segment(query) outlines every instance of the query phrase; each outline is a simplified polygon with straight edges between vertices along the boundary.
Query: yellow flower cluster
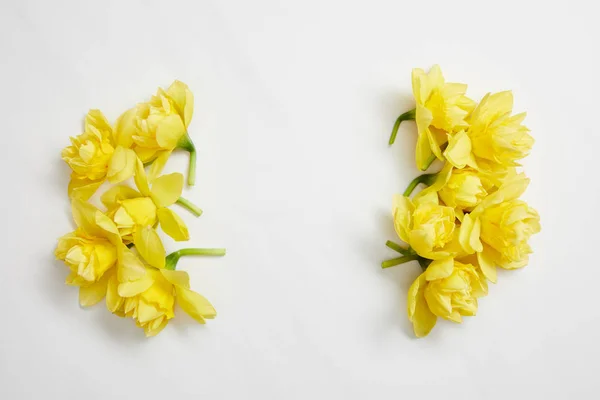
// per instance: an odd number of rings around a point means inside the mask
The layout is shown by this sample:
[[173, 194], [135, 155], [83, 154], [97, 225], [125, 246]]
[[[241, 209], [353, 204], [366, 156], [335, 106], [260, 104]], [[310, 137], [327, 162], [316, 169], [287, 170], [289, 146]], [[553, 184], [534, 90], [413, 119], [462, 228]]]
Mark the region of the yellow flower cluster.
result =
[[[161, 89], [148, 103], [143, 103], [124, 113], [112, 126], [99, 110], [92, 110], [86, 115], [84, 133], [71, 140], [71, 145], [63, 150], [62, 157], [72, 169], [69, 193], [76, 230], [60, 238], [55, 252], [57, 259], [64, 261], [70, 271], [65, 283], [79, 287], [79, 301], [82, 306], [92, 306], [105, 298], [107, 308], [118, 317], [132, 317], [148, 337], [158, 334], [174, 316], [175, 303], [201, 324], [217, 315], [215, 309], [203, 296], [191, 290], [188, 273], [174, 270], [181, 256], [196, 255], [220, 256], [225, 254], [225, 249], [207, 249], [191, 248], [181, 249], [168, 255], [156, 230], [159, 224], [163, 232], [176, 241], [187, 241], [189, 237], [188, 229], [182, 218], [168, 207], [177, 202], [198, 217], [203, 211], [181, 196], [184, 182], [182, 173], [160, 175], [172, 151], [179, 147], [190, 152], [191, 158], [188, 183], [192, 186], [195, 168], [195, 149], [186, 131], [193, 113], [193, 95], [185, 84], [176, 80], [166, 91]], [[110, 187], [100, 197], [107, 211], [101, 211], [87, 201], [107, 179], [111, 183], [121, 183], [132, 176], [137, 190], [123, 184]], [[150, 171], [146, 173], [144, 162], [151, 164]]]
[[[387, 245], [403, 256], [382, 263], [385, 268], [416, 259], [424, 271], [410, 287], [408, 294], [408, 316], [418, 337], [426, 336], [436, 324], [438, 317], [460, 323], [463, 316], [475, 316], [479, 298], [488, 294], [488, 281], [495, 283], [497, 279], [497, 266], [508, 270], [526, 266], [532, 250], [528, 242], [531, 236], [540, 231], [539, 214], [520, 198], [530, 180], [517, 170], [519, 163], [531, 150], [534, 141], [526, 127], [522, 125], [525, 114], [512, 115], [513, 97], [509, 91], [486, 95], [478, 104], [465, 96], [467, 85], [445, 82], [439, 66], [435, 66], [427, 73], [420, 69], [414, 69], [412, 75], [413, 92], [416, 102], [415, 109], [401, 115], [394, 126], [390, 143], [394, 142], [400, 122], [415, 119], [418, 131], [416, 150], [416, 161], [418, 169], [427, 170], [436, 158], [445, 163], [438, 173], [421, 175], [411, 182], [403, 195], [395, 195], [393, 201], [393, 216], [395, 231], [407, 247], [388, 241]], [[418, 184], [424, 184], [428, 187], [410, 199], [413, 191]]]

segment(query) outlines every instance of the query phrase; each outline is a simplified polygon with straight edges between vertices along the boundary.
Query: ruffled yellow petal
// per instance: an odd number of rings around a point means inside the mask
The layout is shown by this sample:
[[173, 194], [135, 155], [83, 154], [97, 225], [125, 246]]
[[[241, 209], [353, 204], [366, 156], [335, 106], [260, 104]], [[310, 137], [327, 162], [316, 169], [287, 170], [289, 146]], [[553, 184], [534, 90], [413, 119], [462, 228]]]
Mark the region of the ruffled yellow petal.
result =
[[141, 256], [145, 259], [147, 263], [157, 268], [164, 268], [165, 262], [165, 250], [161, 241], [154, 229], [148, 226], [140, 226], [134, 233], [133, 237], [135, 246]]
[[465, 131], [461, 131], [454, 135], [449, 135], [448, 146], [445, 151], [444, 155], [448, 162], [460, 169], [465, 168], [467, 165], [475, 167], [475, 163], [471, 151], [471, 140]]
[[483, 247], [480, 238], [481, 224], [479, 218], [475, 217], [471, 214], [466, 214], [463, 219], [462, 223], [459, 230], [459, 241], [461, 246], [467, 254], [471, 254], [475, 252], [479, 252], [483, 250]]
[[176, 213], [171, 210], [167, 208], [160, 208], [157, 212], [158, 219], [162, 230], [176, 241], [185, 241], [189, 240], [189, 234], [188, 229], [184, 222]]
[[206, 319], [213, 319], [216, 315], [216, 311], [209, 301], [199, 294], [195, 292], [180, 286], [176, 286], [176, 300], [179, 305], [184, 311], [198, 322], [204, 324]]

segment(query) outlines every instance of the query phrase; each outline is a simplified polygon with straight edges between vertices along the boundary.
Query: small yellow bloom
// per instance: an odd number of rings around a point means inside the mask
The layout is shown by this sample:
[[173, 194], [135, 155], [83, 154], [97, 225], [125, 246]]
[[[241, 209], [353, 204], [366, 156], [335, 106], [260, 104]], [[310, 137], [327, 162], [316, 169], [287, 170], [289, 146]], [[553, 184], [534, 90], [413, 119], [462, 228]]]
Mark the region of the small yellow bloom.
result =
[[506, 269], [511, 269], [523, 267], [528, 263], [528, 255], [532, 252], [528, 242], [530, 236], [540, 231], [539, 215], [536, 211], [518, 198], [527, 188], [529, 181], [523, 174], [519, 174], [507, 180], [494, 192], [488, 196], [470, 213], [465, 215], [460, 228], [459, 239], [461, 246], [468, 255], [476, 252], [481, 268], [489, 280], [495, 281], [495, 267], [499, 266]]
[[528, 155], [535, 141], [529, 134], [529, 129], [522, 125], [526, 113], [511, 116], [513, 105], [513, 96], [511, 91], [486, 95], [468, 118], [469, 126], [467, 130], [451, 136], [448, 147], [443, 155], [454, 165], [458, 168], [462, 168], [466, 165], [501, 177], [509, 167], [519, 166], [518, 161]]
[[467, 85], [463, 84], [445, 82], [439, 65], [434, 65], [427, 75], [422, 69], [413, 69], [412, 76], [412, 82], [413, 92], [416, 102], [415, 118], [418, 129], [418, 137], [416, 151], [416, 160], [418, 169], [425, 170], [429, 165], [428, 161], [433, 153], [438, 159], [443, 159], [441, 145], [447, 142], [447, 135], [467, 128], [468, 124], [465, 119], [475, 106], [474, 102], [465, 96]]
[[71, 180], [69, 184], [69, 196], [81, 198], [87, 200], [107, 178], [113, 183], [121, 182], [133, 175], [135, 154], [131, 149], [124, 147], [120, 141], [116, 140], [116, 133], [103, 115], [99, 110], [92, 110], [86, 115], [84, 131], [81, 135], [71, 138], [71, 145], [63, 149], [61, 156], [66, 163], [72, 168]]
[[139, 104], [135, 107], [125, 112], [118, 121], [118, 125], [125, 134], [135, 145], [134, 149], [143, 162], [151, 161], [163, 152], [170, 152], [179, 144], [181, 139], [185, 136], [193, 115], [193, 94], [184, 82], [176, 81], [165, 91], [161, 87], [149, 102]]
[[438, 195], [445, 205], [465, 211], [470, 211], [482, 201], [487, 195], [483, 177], [475, 170], [471, 168], [453, 169], [443, 187], [439, 190]]
[[407, 305], [409, 319], [413, 324], [414, 332], [417, 337], [422, 337], [427, 335], [435, 325], [439, 317], [458, 323], [462, 322], [462, 316], [475, 316], [478, 306], [477, 298], [487, 295], [487, 283], [480, 270], [471, 264], [463, 264], [451, 258], [435, 260], [427, 267], [426, 271], [417, 278], [409, 289]]
[[[136, 170], [134, 179], [139, 192], [125, 186], [115, 186], [105, 192], [101, 198], [108, 210], [108, 214], [114, 221], [125, 243], [133, 242], [138, 249], [151, 265], [161, 269], [160, 259], [164, 259], [164, 249], [158, 244], [156, 235], [153, 231], [154, 226], [158, 221], [163, 231], [177, 241], [189, 240], [189, 232], [183, 220], [174, 212], [167, 208], [178, 200], [183, 188], [183, 175], [176, 173], [160, 176], [150, 183], [146, 175], [142, 162], [137, 158], [136, 165]], [[156, 259], [145, 252], [151, 250], [147, 246], [153, 246], [160, 250]], [[144, 242], [149, 240], [157, 242], [155, 246]]]
[[107, 216], [93, 206], [78, 199], [73, 199], [72, 206], [73, 217], [77, 226], [77, 230], [60, 238], [55, 253], [57, 259], [63, 260], [71, 271], [66, 280], [67, 284], [80, 287], [80, 303], [84, 306], [92, 305], [101, 299], [94, 295], [99, 288], [106, 287], [106, 279], [103, 279], [105, 273], [115, 266], [117, 262], [117, 249], [121, 242], [117, 228]]
[[424, 190], [412, 200], [407, 197], [399, 195], [394, 196], [393, 214], [395, 229], [401, 239], [412, 247], [419, 256], [431, 259], [443, 259], [455, 255], [458, 249], [455, 232], [455, 210], [451, 207], [439, 205], [438, 194], [434, 191]]
[[188, 314], [203, 325], [206, 319], [212, 319], [217, 315], [214, 307], [201, 295], [189, 289], [189, 277], [186, 272], [146, 267], [147, 277], [144, 281], [149, 280], [151, 284], [143, 291], [132, 295], [121, 290], [116, 279], [112, 280], [109, 285], [110, 301], [107, 295], [107, 307], [115, 314], [134, 318], [138, 326], [144, 329], [146, 336], [155, 336], [163, 329], [174, 316], [174, 307], [176, 303]]

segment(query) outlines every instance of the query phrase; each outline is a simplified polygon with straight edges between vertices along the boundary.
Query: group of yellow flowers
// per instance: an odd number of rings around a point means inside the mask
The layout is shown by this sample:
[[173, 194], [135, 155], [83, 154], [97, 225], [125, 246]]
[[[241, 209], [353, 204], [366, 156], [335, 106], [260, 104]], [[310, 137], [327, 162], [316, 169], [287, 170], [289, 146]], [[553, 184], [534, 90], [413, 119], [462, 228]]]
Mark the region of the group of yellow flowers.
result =
[[[195, 180], [196, 150], [187, 132], [193, 113], [193, 94], [183, 82], [176, 81], [166, 90], [161, 89], [147, 102], [141, 103], [123, 113], [112, 126], [99, 110], [90, 110], [85, 119], [84, 132], [71, 140], [71, 145], [62, 150], [62, 157], [72, 170], [68, 191], [76, 230], [60, 238], [54, 255], [71, 269], [65, 283], [79, 287], [79, 301], [82, 306], [92, 306], [105, 298], [107, 308], [117, 316], [133, 318], [149, 337], [158, 334], [174, 316], [175, 303], [201, 324], [217, 315], [215, 309], [203, 296], [191, 290], [188, 273], [175, 270], [179, 257], [191, 255], [224, 256], [225, 249], [207, 249], [191, 248], [181, 249], [168, 255], [156, 230], [159, 224], [164, 233], [177, 241], [189, 241], [188, 229], [181, 217], [168, 207], [177, 203], [198, 217], [203, 211], [181, 196], [184, 183], [183, 175], [179, 173], [160, 175], [173, 150], [182, 149], [190, 153], [188, 184], [192, 186]], [[99, 197], [106, 210], [102, 211], [87, 202], [106, 180], [113, 185]], [[132, 177], [138, 190], [122, 183]]]
[[[383, 262], [382, 267], [386, 268], [414, 260], [418, 261], [424, 271], [409, 288], [407, 305], [408, 315], [417, 337], [427, 336], [436, 323], [438, 317], [460, 323], [463, 316], [475, 316], [478, 306], [478, 298], [486, 295], [488, 291], [487, 281], [497, 282], [497, 266], [509, 270], [526, 266], [532, 249], [528, 243], [530, 236], [540, 231], [539, 214], [519, 198], [530, 182], [522, 172], [518, 172], [519, 161], [528, 155], [534, 142], [523, 122], [526, 113], [512, 115], [513, 97], [510, 91], [485, 95], [479, 104], [465, 96], [467, 85], [446, 82], [437, 64], [427, 74], [421, 69], [412, 70], [412, 84], [416, 108], [401, 115], [395, 123], [390, 140], [391, 145], [402, 121], [415, 119], [418, 132], [416, 151], [416, 166], [425, 172], [437, 158], [445, 163], [438, 173], [421, 175], [413, 180], [402, 195], [395, 195], [393, 201], [393, 216], [395, 231], [408, 248], [388, 240], [387, 245], [403, 256]], [[419, 183], [428, 186], [412, 198], [411, 193]]]

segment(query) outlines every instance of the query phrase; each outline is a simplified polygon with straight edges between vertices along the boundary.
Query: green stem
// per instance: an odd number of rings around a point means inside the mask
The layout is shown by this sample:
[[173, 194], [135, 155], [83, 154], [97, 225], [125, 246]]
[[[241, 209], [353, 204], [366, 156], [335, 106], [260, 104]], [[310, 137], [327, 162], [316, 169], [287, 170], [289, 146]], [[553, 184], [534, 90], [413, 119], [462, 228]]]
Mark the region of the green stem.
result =
[[406, 248], [394, 242], [388, 240], [386, 243], [386, 246], [392, 249], [405, 256], [414, 254], [410, 248]]
[[170, 254], [166, 257], [165, 264], [165, 268], [171, 270], [175, 270], [179, 259], [183, 256], [197, 255], [202, 256], [225, 256], [226, 250], [222, 248], [185, 248], [176, 251]]
[[200, 208], [188, 200], [182, 197], [179, 197], [176, 202], [176, 203], [185, 208], [197, 217], [198, 217], [204, 212]]
[[188, 170], [188, 185], [193, 187], [195, 183], [196, 169], [196, 158], [197, 156], [195, 147], [190, 137], [187, 132], [184, 136], [182, 136], [178, 143], [177, 147], [187, 151], [190, 153], [190, 158]]
[[401, 264], [411, 261], [420, 259], [419, 258], [419, 256], [415, 254], [416, 255], [410, 255], [404, 256], [397, 258], [392, 259], [382, 262], [382, 268], [388, 268]]
[[412, 110], [406, 112], [400, 115], [395, 122], [389, 141], [389, 145], [392, 145], [395, 141], [399, 127], [402, 122], [406, 120], [413, 120], [415, 119], [415, 115], [416, 109], [412, 109]]
[[437, 177], [437, 174], [423, 174], [419, 176], [412, 180], [406, 189], [403, 194], [403, 196], [407, 197], [411, 195], [414, 190], [418, 185], [418, 184], [422, 183], [429, 186], [429, 185], [434, 184], [433, 183]]

